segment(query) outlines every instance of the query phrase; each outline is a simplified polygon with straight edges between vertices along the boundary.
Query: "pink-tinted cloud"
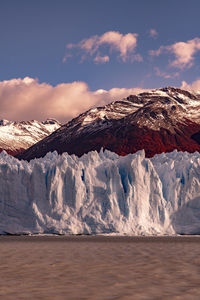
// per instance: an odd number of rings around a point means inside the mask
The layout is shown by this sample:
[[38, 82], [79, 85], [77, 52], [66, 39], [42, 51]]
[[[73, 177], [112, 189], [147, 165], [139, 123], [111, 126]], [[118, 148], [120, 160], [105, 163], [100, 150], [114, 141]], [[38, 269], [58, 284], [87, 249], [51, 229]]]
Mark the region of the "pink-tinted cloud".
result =
[[150, 56], [158, 56], [165, 53], [171, 53], [175, 56], [174, 60], [170, 62], [170, 66], [175, 67], [180, 69], [189, 68], [193, 65], [193, 62], [195, 58], [194, 56], [199, 50], [200, 52], [200, 38], [195, 38], [186, 42], [178, 42], [171, 45], [166, 46], [162, 46], [158, 49], [149, 51]]
[[[72, 50], [75, 48], [81, 49], [84, 53], [88, 55], [92, 56], [96, 55], [93, 58], [94, 62], [102, 62], [104, 63], [109, 61], [110, 57], [107, 55], [102, 55], [101, 50], [107, 46], [109, 52], [117, 51], [119, 54], [120, 59], [124, 62], [131, 58], [137, 46], [137, 40], [138, 34], [134, 33], [121, 34], [120, 32], [114, 31], [109, 31], [100, 36], [96, 35], [91, 37], [87, 39], [83, 39], [83, 40], [76, 44], [70, 44], [66, 45], [67, 50]], [[140, 60], [136, 61], [142, 61], [141, 57], [140, 55]], [[86, 55], [81, 56], [86, 58]]]
[[98, 48], [98, 43], [99, 37], [97, 36], [93, 36], [93, 37], [86, 39], [83, 40], [74, 47], [80, 47], [80, 48], [88, 53], [93, 54]]
[[154, 69], [157, 76], [165, 78], [165, 79], [176, 78], [179, 76], [179, 72], [172, 73], [170, 74], [162, 71], [157, 67], [154, 68]]
[[93, 92], [94, 96], [98, 96], [99, 98], [98, 105], [104, 105], [113, 101], [113, 99], [116, 100], [122, 99], [128, 96], [129, 95], [136, 95], [143, 92], [148, 91], [147, 89], [143, 89], [139, 87], [135, 87], [137, 88], [129, 88], [131, 89], [123, 88], [113, 88], [107, 91], [108, 90], [100, 89], [98, 90]]
[[100, 56], [98, 53], [94, 59], [94, 62], [98, 64], [101, 63], [105, 63], [109, 61], [110, 60], [109, 56], [105, 55], [107, 56]]
[[67, 62], [68, 59], [72, 57], [72, 55], [68, 53], [63, 57], [62, 63], [63, 62]]
[[109, 31], [111, 32], [106, 32], [106, 33], [99, 37], [99, 45], [107, 44], [110, 45], [111, 49], [113, 48], [115, 50], [119, 51], [122, 61], [126, 61], [129, 55], [129, 54], [133, 52], [137, 45], [137, 34], [127, 33], [129, 34], [122, 35], [121, 33], [113, 31]]
[[39, 83], [37, 79], [26, 77], [23, 79], [19, 78], [0, 82], [0, 118], [12, 120], [32, 120], [30, 119], [44, 120], [50, 117], [56, 118], [63, 123], [67, 121], [92, 107], [101, 106], [105, 105], [115, 100], [121, 99], [131, 94], [136, 94], [144, 90], [140, 88], [125, 89], [121, 88], [114, 88], [107, 91], [102, 89], [94, 91], [91, 91], [85, 82], [62, 83], [55, 86], [52, 86], [46, 83]]
[[136, 61], [139, 62], [143, 62], [143, 57], [139, 54], [134, 54], [136, 55], [132, 55], [130, 58], [131, 63], [132, 62]]
[[181, 88], [186, 90], [193, 91], [200, 94], [200, 79], [198, 79], [196, 80], [190, 84], [189, 85], [186, 81], [182, 81]]
[[170, 51], [174, 53], [176, 58], [171, 64], [172, 66], [181, 68], [188, 67], [192, 66], [194, 58], [194, 56], [196, 53], [196, 52], [200, 50], [200, 39], [198, 38], [194, 38], [196, 39], [190, 40], [187, 42], [179, 42], [172, 45]]
[[153, 28], [149, 30], [149, 35], [150, 37], [155, 39], [156, 38], [158, 37], [158, 32], [154, 29]]

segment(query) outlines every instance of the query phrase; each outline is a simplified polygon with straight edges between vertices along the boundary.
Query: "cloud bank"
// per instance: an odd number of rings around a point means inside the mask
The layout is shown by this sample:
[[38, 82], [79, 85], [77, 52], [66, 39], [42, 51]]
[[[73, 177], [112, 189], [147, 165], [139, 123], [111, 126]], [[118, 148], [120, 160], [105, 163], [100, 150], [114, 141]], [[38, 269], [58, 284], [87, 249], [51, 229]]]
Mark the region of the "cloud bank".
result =
[[75, 44], [70, 43], [66, 45], [67, 52], [62, 61], [65, 62], [71, 57], [74, 50], [78, 49], [82, 51], [81, 61], [85, 60], [88, 55], [92, 57], [93, 61], [96, 63], [107, 63], [110, 59], [110, 54], [102, 55], [102, 52], [107, 50], [110, 53], [115, 51], [119, 53], [119, 57], [121, 61], [125, 62], [129, 59], [132, 61], [136, 60], [138, 61], [142, 61], [141, 55], [137, 54], [133, 55], [137, 45], [137, 40], [138, 34], [134, 33], [121, 34], [120, 32], [114, 31], [105, 32], [103, 35], [96, 35], [86, 39], [81, 40], [79, 43]]
[[172, 53], [175, 57], [175, 59], [170, 62], [170, 66], [175, 67], [180, 69], [189, 68], [192, 66], [194, 61], [195, 57], [194, 57], [197, 52], [200, 51], [200, 38], [195, 38], [191, 40], [189, 40], [186, 42], [177, 42], [171, 45], [165, 46], [161, 46], [159, 49], [155, 50], [150, 50], [149, 52], [151, 56], [158, 56], [165, 53]]
[[[91, 91], [85, 82], [62, 83], [55, 86], [45, 83], [39, 83], [38, 80], [26, 76], [24, 79], [19, 78], [0, 82], [0, 118], [16, 121], [36, 119], [42, 121], [48, 118], [55, 118], [61, 122], [64, 123], [83, 112], [93, 107], [103, 106], [113, 101], [122, 99], [132, 94], [137, 94], [146, 91], [148, 91], [139, 87], [127, 89], [128, 88], [113, 88], [109, 90], [99, 89], [95, 91]], [[181, 87], [182, 89], [194, 91], [200, 93], [200, 79], [198, 79], [189, 85], [186, 81], [182, 81]]]
[[105, 105], [115, 100], [119, 100], [131, 94], [136, 94], [145, 90], [138, 88], [133, 88], [129, 89], [123, 88], [113, 88], [107, 91], [107, 90], [100, 89], [95, 91], [91, 91], [85, 82], [62, 83], [55, 86], [45, 83], [39, 83], [38, 80], [26, 76], [24, 79], [19, 78], [0, 82], [0, 118], [16, 121], [36, 119], [41, 121], [51, 117], [55, 118], [64, 123], [88, 109], [92, 107], [101, 106]]

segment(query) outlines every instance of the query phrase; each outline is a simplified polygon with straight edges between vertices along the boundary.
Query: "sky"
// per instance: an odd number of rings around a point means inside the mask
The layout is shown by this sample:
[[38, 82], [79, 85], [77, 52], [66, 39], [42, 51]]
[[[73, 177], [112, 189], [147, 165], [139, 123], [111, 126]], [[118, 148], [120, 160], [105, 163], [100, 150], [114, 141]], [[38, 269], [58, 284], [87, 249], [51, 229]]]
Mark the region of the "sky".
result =
[[199, 16], [200, 6], [200, 0], [100, 0], [0, 0], [0, 113], [0, 117], [11, 120], [34, 119], [43, 120], [49, 117], [54, 117], [64, 123], [92, 106], [104, 105], [110, 102], [144, 90], [169, 86], [173, 86], [200, 91], [200, 66], [199, 62], [200, 54], [200, 20]]

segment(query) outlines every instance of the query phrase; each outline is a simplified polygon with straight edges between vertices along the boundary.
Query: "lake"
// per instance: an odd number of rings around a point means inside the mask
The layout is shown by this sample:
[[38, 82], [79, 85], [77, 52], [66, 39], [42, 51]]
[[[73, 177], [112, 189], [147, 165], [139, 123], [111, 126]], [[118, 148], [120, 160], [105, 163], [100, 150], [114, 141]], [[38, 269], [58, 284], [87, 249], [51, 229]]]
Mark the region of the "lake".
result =
[[0, 299], [70, 299], [89, 299], [94, 300], [99, 299], [171, 299], [200, 299], [200, 236], [160, 237], [135, 237], [103, 236], [0, 236]]

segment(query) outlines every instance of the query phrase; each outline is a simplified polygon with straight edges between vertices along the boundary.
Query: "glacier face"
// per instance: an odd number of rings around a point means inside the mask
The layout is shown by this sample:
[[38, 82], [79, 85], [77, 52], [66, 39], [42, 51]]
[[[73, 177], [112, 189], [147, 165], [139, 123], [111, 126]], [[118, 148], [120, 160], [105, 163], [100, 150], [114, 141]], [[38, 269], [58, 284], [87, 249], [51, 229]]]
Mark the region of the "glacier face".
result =
[[122, 157], [106, 150], [99, 153], [94, 151], [84, 155], [80, 158], [66, 153], [59, 155], [55, 152], [47, 154], [44, 158], [36, 159], [30, 162], [20, 161], [4, 152], [0, 153], [0, 234], [9, 233], [13, 234], [28, 233], [91, 234], [105, 234], [114, 233], [132, 235], [169, 234], [200, 234], [200, 154], [196, 152], [192, 154], [174, 151], [157, 155], [150, 159], [146, 159], [144, 151]]

